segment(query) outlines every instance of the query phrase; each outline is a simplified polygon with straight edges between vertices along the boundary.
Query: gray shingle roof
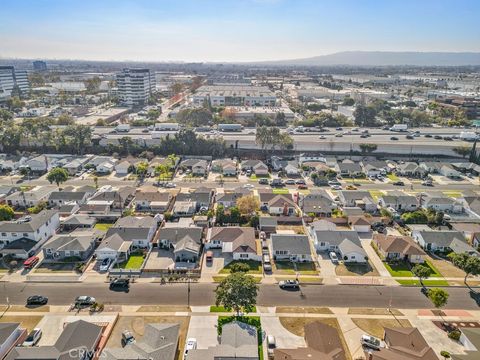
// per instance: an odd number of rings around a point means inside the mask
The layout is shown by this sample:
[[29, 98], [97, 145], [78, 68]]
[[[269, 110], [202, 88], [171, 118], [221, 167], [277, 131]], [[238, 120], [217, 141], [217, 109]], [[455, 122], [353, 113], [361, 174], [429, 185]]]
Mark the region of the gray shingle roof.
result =
[[306, 235], [288, 234], [271, 234], [271, 240], [273, 252], [278, 251], [287, 250], [290, 254], [301, 255], [311, 255], [310, 243], [308, 238]]
[[319, 243], [322, 242], [337, 246], [341, 251], [344, 254], [351, 252], [356, 252], [367, 256], [367, 255], [361, 244], [359, 237], [356, 231], [320, 231], [315, 232]]
[[31, 215], [31, 219], [26, 222], [22, 222], [20, 219], [15, 221], [6, 221], [0, 223], [0, 232], [33, 232], [37, 230], [54, 216], [58, 212], [55, 210], [42, 210], [40, 213]]

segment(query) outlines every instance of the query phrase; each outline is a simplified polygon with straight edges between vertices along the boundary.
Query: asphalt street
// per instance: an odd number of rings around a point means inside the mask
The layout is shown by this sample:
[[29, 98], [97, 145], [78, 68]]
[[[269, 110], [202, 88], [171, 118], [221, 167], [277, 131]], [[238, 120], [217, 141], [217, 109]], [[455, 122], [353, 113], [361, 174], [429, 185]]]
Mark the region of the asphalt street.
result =
[[[33, 294], [47, 296], [51, 305], [70, 305], [76, 296], [83, 295], [94, 296], [96, 300], [105, 304], [140, 305], [156, 304], [163, 305], [188, 305], [188, 288], [186, 284], [133, 283], [128, 293], [121, 291], [110, 291], [107, 283], [10, 283], [3, 283], [0, 287], [0, 304], [25, 304], [26, 298]], [[260, 285], [258, 300], [258, 306], [316, 306], [402, 308], [432, 308], [431, 302], [421, 293], [420, 288], [340, 285], [308, 285], [302, 286], [301, 291], [290, 291], [282, 290], [276, 285]], [[467, 288], [461, 287], [451, 287], [446, 290], [451, 294], [446, 308], [455, 309], [479, 309], [474, 293]], [[192, 283], [190, 287], [190, 305], [204, 306], [213, 304], [215, 284]], [[480, 292], [477, 299], [480, 305]]]

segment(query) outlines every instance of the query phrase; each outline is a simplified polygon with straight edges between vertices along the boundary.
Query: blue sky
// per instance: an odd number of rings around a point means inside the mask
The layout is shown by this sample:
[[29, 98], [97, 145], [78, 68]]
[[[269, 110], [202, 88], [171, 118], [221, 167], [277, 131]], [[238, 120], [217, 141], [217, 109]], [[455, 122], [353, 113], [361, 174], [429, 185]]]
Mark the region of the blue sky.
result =
[[349, 50], [419, 51], [480, 51], [480, 0], [2, 0], [0, 8], [0, 57], [112, 60], [179, 61], [244, 61], [301, 58]]

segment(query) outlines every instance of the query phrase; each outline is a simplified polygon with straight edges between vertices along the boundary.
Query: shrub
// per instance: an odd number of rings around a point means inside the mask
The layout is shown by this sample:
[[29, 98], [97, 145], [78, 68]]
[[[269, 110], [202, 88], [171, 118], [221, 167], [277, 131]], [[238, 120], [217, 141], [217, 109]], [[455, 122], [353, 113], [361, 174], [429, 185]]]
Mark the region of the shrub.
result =
[[237, 263], [235, 263], [230, 266], [230, 271], [231, 273], [242, 272], [246, 273], [247, 272], [250, 270], [250, 266], [248, 264], [239, 262]]
[[449, 359], [450, 357], [450, 353], [447, 351], [442, 351], [441, 350], [440, 355], [446, 359]]
[[258, 329], [260, 329], [261, 325], [260, 318], [251, 316], [246, 317], [240, 316], [241, 317], [231, 316], [220, 316], [218, 319], [218, 324], [217, 329], [218, 335], [222, 335], [222, 329], [223, 325], [227, 324], [235, 320], [253, 326]]
[[457, 341], [459, 340], [461, 335], [461, 331], [459, 330], [454, 330], [448, 333], [448, 337], [453, 340]]

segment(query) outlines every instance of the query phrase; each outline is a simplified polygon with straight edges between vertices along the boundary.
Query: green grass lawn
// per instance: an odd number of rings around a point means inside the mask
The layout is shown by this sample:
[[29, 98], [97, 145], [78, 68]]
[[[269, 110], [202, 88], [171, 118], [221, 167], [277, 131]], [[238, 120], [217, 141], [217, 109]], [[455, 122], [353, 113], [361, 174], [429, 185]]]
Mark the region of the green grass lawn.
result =
[[[318, 273], [313, 262], [307, 262], [303, 263], [296, 263], [296, 268], [299, 274], [308, 275], [317, 275]], [[295, 274], [295, 267], [292, 262], [288, 261], [275, 261], [275, 266], [278, 271], [285, 274]]]
[[243, 263], [249, 265], [250, 269], [248, 272], [250, 274], [262, 274], [261, 262], [256, 261], [252, 260], [244, 261], [237, 260], [233, 260], [233, 261], [227, 264], [224, 268], [220, 270], [219, 274], [228, 274], [230, 273], [230, 269], [233, 264], [239, 263]]
[[375, 201], [378, 201], [378, 198], [384, 195], [385, 194], [381, 191], [377, 190], [369, 190], [369, 192], [372, 197]]
[[[222, 306], [210, 306], [210, 312], [215, 313], [220, 312], [231, 312], [227, 310]], [[255, 306], [254, 307], [252, 312], [255, 313], [256, 313], [257, 310]]]
[[285, 188], [275, 188], [271, 191], [275, 194], [289, 194], [289, 190]]
[[95, 229], [101, 230], [103, 231], [107, 231], [111, 226], [112, 228], [113, 224], [107, 223], [98, 223], [95, 225]]
[[388, 178], [392, 181], [398, 181], [400, 180], [399, 177], [394, 174], [388, 174], [387, 177]]
[[459, 191], [443, 191], [442, 193], [445, 195], [449, 197], [458, 198], [462, 197], [463, 194]]
[[134, 255], [130, 255], [129, 260], [121, 264], [119, 264], [119, 267], [123, 269], [140, 269], [140, 268], [143, 263], [144, 259], [143, 255], [139, 255], [133, 254]]
[[[394, 264], [389, 264], [384, 262], [384, 265], [389, 272], [393, 277], [414, 277], [415, 275], [411, 272], [409, 264], [405, 262], [401, 262]], [[423, 265], [428, 267], [431, 269], [432, 273], [430, 277], [442, 277], [442, 276], [438, 271], [430, 262], [426, 261]]]
[[251, 180], [256, 180], [262, 178], [268, 178], [266, 179], [270, 178], [270, 174], [264, 175], [258, 175], [258, 176], [254, 174], [253, 173], [250, 177]]
[[[426, 286], [449, 286], [449, 283], [445, 280], [430, 280], [426, 279], [428, 280], [423, 280], [423, 284]], [[408, 280], [396, 280], [400, 285], [405, 286], [421, 286], [420, 281], [417, 279], [410, 279]]]

